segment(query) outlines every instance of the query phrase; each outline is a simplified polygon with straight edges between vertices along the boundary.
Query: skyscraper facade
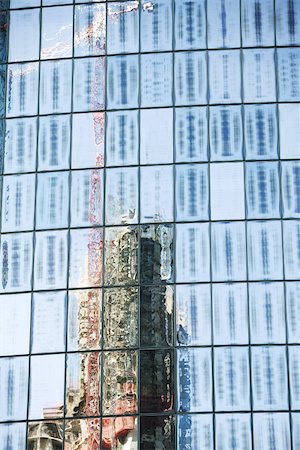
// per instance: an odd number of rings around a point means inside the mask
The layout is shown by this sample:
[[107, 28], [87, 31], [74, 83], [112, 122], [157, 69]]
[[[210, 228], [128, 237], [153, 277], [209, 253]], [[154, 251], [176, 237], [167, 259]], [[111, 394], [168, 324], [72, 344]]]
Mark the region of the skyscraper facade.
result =
[[1, 149], [0, 336], [0, 450], [300, 450], [300, 0], [125, 0], [121, 1], [75, 0], [0, 0], [0, 145]]

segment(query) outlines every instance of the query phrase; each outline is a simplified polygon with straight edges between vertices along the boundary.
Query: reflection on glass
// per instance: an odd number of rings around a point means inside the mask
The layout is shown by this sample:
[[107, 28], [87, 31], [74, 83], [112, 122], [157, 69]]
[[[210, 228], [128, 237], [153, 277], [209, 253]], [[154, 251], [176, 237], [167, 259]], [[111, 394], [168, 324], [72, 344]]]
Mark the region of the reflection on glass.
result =
[[272, 450], [273, 444], [275, 442], [278, 449], [279, 450], [291, 449], [290, 434], [289, 415], [286, 413], [278, 413], [274, 414], [268, 413], [257, 413], [253, 415], [253, 424], [254, 446], [255, 450]]
[[152, 287], [142, 287], [140, 295], [140, 338], [141, 346], [150, 347], [156, 347], [173, 346], [173, 288], [169, 286]]
[[292, 430], [292, 437], [295, 448], [300, 445], [300, 414], [298, 413], [293, 413], [291, 414]]
[[107, 58], [107, 62], [108, 66], [107, 71], [107, 105], [108, 109], [118, 109], [133, 108], [138, 106], [138, 84], [139, 73], [138, 56], [117, 56]]
[[208, 140], [207, 119], [207, 107], [194, 107], [192, 108], [177, 108], [175, 111], [175, 132], [176, 162], [195, 162], [206, 161], [208, 156], [207, 153]]
[[32, 261], [33, 248], [32, 239], [32, 233], [18, 233], [14, 234], [3, 235], [1, 239], [0, 271], [1, 275], [1, 283], [0, 292], [10, 292], [27, 291], [31, 289]]
[[163, 54], [147, 54], [141, 55], [141, 107], [168, 106], [172, 105], [172, 53], [165, 53]]
[[179, 375], [177, 392], [178, 398], [178, 409], [182, 412], [193, 412], [210, 411], [212, 408], [212, 382], [211, 359], [211, 350], [207, 348], [186, 348], [178, 350], [177, 361], [177, 370]]
[[172, 0], [161, 0], [150, 4], [145, 0], [142, 1], [141, 16], [141, 51], [144, 52], [171, 50], [172, 48]]
[[156, 412], [171, 411], [174, 407], [174, 371], [173, 367], [174, 361], [174, 357], [173, 350], [142, 350], [140, 354], [140, 412]]
[[300, 162], [298, 161], [288, 162], [284, 161], [281, 163], [282, 175], [282, 188], [283, 210], [284, 217], [291, 217], [300, 218]]
[[72, 420], [65, 420], [64, 441], [64, 450], [73, 450], [77, 449], [79, 450], [99, 448], [100, 444], [100, 419], [76, 419]]
[[35, 180], [35, 175], [18, 175], [16, 176], [7, 176], [3, 177], [3, 183], [2, 187], [3, 191], [2, 200], [2, 232], [11, 231], [33, 230], [34, 214]]
[[[40, 6], [40, 4], [41, 0], [10, 0], [10, 8], [20, 8], [29, 7]], [[45, 1], [47, 0], [43, 0]]]
[[299, 410], [300, 400], [299, 384], [300, 382], [300, 368], [299, 364], [300, 358], [300, 346], [289, 346], [289, 371], [290, 379], [291, 401], [291, 408]]
[[36, 229], [55, 228], [65, 228], [68, 224], [68, 211], [69, 189], [69, 172], [52, 172], [50, 173], [46, 173], [38, 174], [36, 201]]
[[46, 293], [36, 293], [33, 295], [32, 318], [32, 336], [31, 349], [32, 353], [57, 352], [65, 350], [65, 330], [66, 308], [66, 296], [64, 292], [48, 292]]
[[108, 448], [122, 450], [138, 450], [137, 422], [137, 418], [134, 416], [119, 416], [121, 417], [107, 418], [102, 419], [102, 448], [104, 449]]
[[245, 102], [269, 102], [276, 101], [276, 97], [274, 57], [274, 49], [260, 50], [250, 50], [244, 50], [243, 55], [243, 60], [244, 66], [243, 70], [244, 76], [244, 98]]
[[71, 288], [80, 287], [98, 286], [102, 284], [102, 262], [103, 240], [103, 234], [102, 229], [96, 228], [89, 228], [91, 229], [76, 230], [72, 230], [70, 234], [70, 260], [69, 281], [69, 285]]
[[102, 170], [93, 169], [95, 170], [75, 171], [72, 172], [71, 201], [71, 227], [80, 226], [84, 226], [101, 225], [103, 220], [103, 177]]
[[29, 419], [45, 419], [63, 416], [64, 406], [64, 385], [65, 357], [62, 353], [55, 355], [31, 356], [30, 379], [30, 390], [29, 413]]
[[7, 46], [8, 32], [7, 28], [8, 18], [8, 12], [6, 11], [1, 11], [1, 6], [0, 8], [0, 62], [5, 62], [7, 59]]
[[175, 65], [174, 69], [176, 74], [175, 81], [175, 101], [176, 105], [181, 105], [204, 104], [207, 102], [207, 89], [206, 52], [184, 52], [175, 54]]
[[216, 417], [216, 448], [221, 448], [224, 450], [232, 450], [232, 443], [242, 450], [252, 450], [251, 427], [251, 416], [248, 414], [218, 414]]
[[103, 359], [103, 384], [102, 388], [103, 392], [103, 400], [102, 402], [103, 414], [112, 414], [116, 415], [131, 414], [137, 412], [137, 382], [138, 352], [134, 351], [116, 351], [112, 352], [104, 352]]
[[140, 115], [141, 124], [140, 149], [140, 160], [141, 164], [151, 164], [156, 163], [160, 164], [173, 162], [173, 110], [169, 108], [167, 109], [155, 109], [141, 110]]
[[40, 117], [39, 122], [39, 135], [38, 168], [40, 170], [46, 170], [67, 169], [69, 165], [70, 139], [70, 120], [68, 116], [63, 115], [61, 116], [56, 116]]
[[104, 163], [104, 138], [105, 118], [104, 113], [96, 112], [97, 113], [83, 114], [77, 114], [73, 115], [72, 138], [72, 168], [102, 167]]
[[[4, 117], [5, 109], [5, 90], [7, 74], [6, 71], [6, 66], [1, 64], [0, 69], [0, 118]], [[11, 89], [7, 88], [6, 98], [6, 105], [7, 103], [6, 109], [6, 113], [7, 117], [9, 117], [8, 110], [8, 102], [11, 102]]]
[[108, 21], [107, 26], [107, 50], [109, 54], [128, 53], [134, 53], [139, 51], [139, 2], [135, 0], [136, 1], [125, 1], [112, 3], [107, 6], [108, 10], [107, 17]]
[[176, 425], [174, 416], [142, 416], [140, 419], [140, 450], [157, 450], [161, 445], [163, 449], [169, 450], [174, 449], [176, 445], [175, 442], [175, 429]]
[[104, 346], [107, 348], [115, 348], [138, 347], [138, 307], [139, 297], [137, 288], [112, 288], [110, 289], [106, 289], [104, 295]]
[[137, 227], [114, 227], [112, 228], [106, 228], [105, 235], [105, 284], [107, 285], [122, 284], [120, 285], [129, 284], [134, 284], [137, 282], [138, 270], [138, 236]]
[[29, 9], [31, 10], [13, 11], [10, 14], [10, 22], [9, 27], [10, 31], [9, 36], [10, 36], [9, 43], [9, 62], [19, 61], [36, 60], [39, 58], [39, 21], [40, 9]]
[[300, 158], [300, 104], [279, 104], [279, 114], [280, 148], [280, 154], [281, 158], [286, 159], [295, 159]]
[[221, 161], [242, 159], [243, 134], [242, 127], [241, 106], [230, 106], [226, 107], [210, 107], [210, 142], [211, 160], [216, 161]]
[[300, 101], [300, 49], [282, 48], [277, 50], [278, 66], [278, 85], [279, 89], [278, 100], [281, 101]]
[[287, 282], [286, 285], [286, 295], [287, 313], [288, 335], [288, 343], [300, 343], [300, 327], [298, 326], [300, 318], [300, 282]]
[[174, 21], [175, 43], [175, 49], [178, 50], [206, 48], [206, 21], [205, 0], [176, 0]]
[[5, 450], [9, 444], [14, 450], [23, 450], [26, 446], [26, 423], [12, 423], [10, 424], [0, 424], [0, 434], [1, 450]]
[[7, 75], [6, 113], [8, 117], [28, 115], [37, 115], [38, 85], [38, 71], [39, 63], [25, 63], [23, 64], [13, 64], [9, 65]]
[[[107, 115], [106, 144], [106, 157], [107, 159], [106, 164], [109, 166], [120, 166], [134, 164], [138, 163], [139, 126], [138, 119], [138, 110], [133, 111], [124, 111], [108, 112]], [[151, 138], [153, 138], [153, 134], [152, 132]]]
[[299, 30], [300, 13], [297, 2], [297, 0], [276, 0], [276, 41], [277, 45], [300, 45], [300, 28]]
[[285, 275], [286, 279], [297, 280], [300, 276], [300, 255], [299, 251], [300, 247], [300, 221], [284, 221], [283, 226], [284, 253], [284, 265]]
[[100, 55], [105, 53], [105, 36], [106, 28], [105, 24], [106, 18], [106, 10], [105, 5], [101, 4], [96, 5], [80, 5], [75, 7], [75, 24], [74, 47], [74, 56]]
[[41, 63], [40, 82], [40, 93], [39, 97], [40, 107], [40, 113], [43, 114], [69, 112], [71, 105], [71, 98], [72, 60], [61, 60], [59, 61], [45, 61]]
[[52, 59], [68, 57], [72, 56], [72, 46], [73, 24], [73, 9], [70, 5], [65, 7], [51, 8], [43, 8], [42, 13], [42, 28], [41, 51], [41, 59]]
[[240, 47], [240, 26], [239, 22], [240, 14], [240, 4], [239, 0], [228, 0], [224, 1], [214, 0], [209, 0], [207, 7], [208, 31], [208, 47], [213, 48]]
[[73, 111], [92, 111], [104, 109], [105, 99], [105, 62], [104, 58], [86, 58], [82, 59], [78, 59], [74, 60], [74, 76], [73, 99]]
[[[242, 30], [243, 46], [250, 47], [270, 46], [274, 45], [274, 4], [273, 0], [248, 0], [243, 2], [242, 3]], [[278, 29], [276, 29], [276, 34], [278, 33]]]
[[43, 448], [51, 450], [62, 450], [63, 442], [63, 422], [60, 420], [50, 420], [52, 421], [29, 422], [28, 425], [27, 446], [27, 450], [36, 450], [40, 448]]
[[100, 393], [100, 356], [99, 352], [90, 352], [88, 353], [74, 353], [67, 356], [66, 392], [66, 416], [95, 416], [99, 415]]
[[195, 414], [193, 415], [180, 415], [178, 419], [177, 448], [181, 450], [197, 449], [206, 450], [213, 450], [213, 433], [212, 416], [203, 414], [199, 415]]
[[209, 69], [210, 91], [209, 97], [210, 99], [210, 103], [241, 103], [241, 78], [240, 55], [240, 50], [231, 50], [229, 51], [209, 51]]
[[12, 358], [0, 358], [0, 421], [22, 420], [26, 420], [27, 406], [28, 374], [28, 357], [16, 357]]
[[101, 342], [102, 314], [102, 293], [100, 289], [92, 289], [90, 290], [79, 290], [69, 291], [68, 306], [68, 351], [99, 349]]
[[140, 248], [140, 275], [142, 284], [158, 284], [172, 282], [173, 278], [173, 225], [145, 225], [141, 227]]
[[31, 298], [30, 294], [14, 294], [10, 295], [0, 295], [0, 308], [1, 312], [0, 319], [0, 355], [28, 354], [29, 350], [30, 324], [30, 318]]
[[6, 173], [34, 171], [36, 163], [36, 133], [37, 127], [36, 118], [27, 118], [23, 119], [16, 119], [6, 120], [5, 146], [4, 157], [4, 172]]

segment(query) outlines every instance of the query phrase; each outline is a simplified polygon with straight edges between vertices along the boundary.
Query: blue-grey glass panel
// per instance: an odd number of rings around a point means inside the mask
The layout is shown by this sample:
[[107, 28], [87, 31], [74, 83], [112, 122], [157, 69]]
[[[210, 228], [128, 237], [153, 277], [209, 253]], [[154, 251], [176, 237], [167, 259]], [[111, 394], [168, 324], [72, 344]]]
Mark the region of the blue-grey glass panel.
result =
[[[139, 296], [138, 287], [131, 287], [129, 288], [114, 288], [106, 289], [104, 294], [103, 339], [105, 348], [117, 348], [138, 347], [138, 318]], [[155, 297], [156, 302], [158, 299], [158, 307], [161, 299], [159, 295]], [[157, 324], [153, 331], [157, 332]], [[172, 292], [171, 294], [171, 307], [172, 305]], [[149, 317], [148, 319], [148, 330], [149, 328]]]
[[223, 348], [214, 348], [214, 375], [215, 397], [215, 409], [218, 411], [230, 411], [249, 410], [250, 406], [250, 381], [249, 362], [248, 347], [223, 347]]
[[127, 53], [134, 53], [139, 51], [139, 2], [135, 1], [123, 1], [121, 2], [116, 2], [108, 4], [107, 9], [107, 50], [108, 54]]
[[286, 159], [295, 159], [300, 158], [300, 104], [279, 104], [279, 120], [280, 142], [280, 154], [281, 158]]
[[270, 46], [274, 45], [274, 0], [243, 0], [242, 5], [242, 32], [243, 46], [248, 47]]
[[239, 50], [231, 50], [229, 51], [209, 51], [209, 100], [211, 104], [216, 103], [241, 103], [241, 75], [240, 52]]
[[105, 218], [106, 224], [119, 224], [136, 223], [138, 219], [138, 171], [136, 167], [131, 167], [129, 168], [112, 168], [106, 170], [106, 207]]
[[121, 285], [136, 284], [138, 277], [138, 232], [137, 227], [132, 226], [130, 227], [118, 227], [106, 228], [105, 233], [105, 254], [104, 275], [105, 285]]
[[79, 5], [75, 7], [74, 26], [75, 30], [74, 37], [74, 56], [90, 56], [94, 55], [97, 56], [105, 53], [106, 22], [106, 9], [105, 4], [98, 4], [94, 5]]
[[173, 220], [173, 166], [152, 166], [150, 167], [145, 167], [141, 168], [141, 184], [140, 188], [141, 204], [141, 223], [154, 222], [168, 222]]
[[[101, 289], [91, 289], [89, 290], [79, 290], [69, 291], [68, 302], [68, 330], [67, 345], [68, 351], [87, 350], [99, 349], [101, 344], [102, 316], [102, 293]], [[91, 324], [91, 317], [92, 319], [92, 327]]]
[[40, 80], [40, 95], [39, 97], [40, 113], [45, 114], [69, 112], [71, 107], [72, 64], [72, 60], [62, 60], [58, 61], [44, 61], [41, 63]]
[[33, 174], [27, 174], [23, 175], [3, 176], [2, 215], [2, 232], [13, 231], [19, 231], [32, 230], [34, 222], [35, 175]]
[[49, 447], [53, 449], [53, 441], [55, 444], [55, 450], [62, 450], [63, 434], [63, 420], [49, 420], [49, 417], [48, 420], [34, 421], [29, 421], [27, 424], [27, 446], [28, 450], [32, 450], [35, 448], [35, 444], [40, 441], [40, 437], [43, 436], [42, 444], [49, 448]]
[[73, 99], [73, 111], [95, 111], [100, 109], [104, 109], [105, 101], [105, 63], [104, 58], [85, 58], [83, 59], [76, 59], [74, 63], [74, 76]]
[[207, 165], [193, 164], [188, 164], [184, 165], [176, 165], [176, 219], [179, 221], [188, 221], [209, 220], [209, 196], [208, 173]]
[[178, 224], [176, 227], [176, 282], [193, 282], [210, 281], [210, 259], [209, 236], [209, 227], [207, 223], [203, 224], [195, 223], [197, 224]]
[[298, 413], [292, 413], [291, 415], [292, 429], [293, 450], [298, 450], [300, 447], [300, 414]]
[[300, 346], [289, 346], [289, 372], [290, 380], [291, 408], [299, 410], [300, 400], [300, 392], [299, 388], [300, 382]]
[[175, 50], [197, 49], [206, 47], [206, 5], [205, 0], [176, 0], [175, 3], [174, 31], [175, 35]]
[[6, 121], [5, 147], [4, 156], [4, 173], [23, 172], [27, 172], [34, 171], [36, 166], [36, 143], [37, 123], [36, 118], [26, 118], [22, 119], [12, 119]]
[[50, 173], [44, 173], [38, 174], [37, 181], [36, 208], [36, 229], [44, 229], [63, 228], [68, 226], [68, 214], [69, 192], [69, 172], [52, 172]]
[[[6, 75], [6, 66], [1, 64], [0, 69], [0, 118], [4, 117], [5, 111], [5, 95]], [[6, 97], [7, 95], [6, 106], [6, 114], [8, 117], [8, 102], [11, 103], [12, 99], [11, 101], [12, 91], [11, 86], [7, 86], [7, 92]], [[11, 72], [10, 74], [10, 83], [11, 81]]]
[[140, 294], [140, 345], [143, 347], [158, 347], [173, 346], [173, 341], [174, 320], [173, 317], [173, 288], [170, 286], [152, 286], [148, 287], [141, 287]]
[[195, 107], [191, 108], [175, 108], [175, 136], [176, 158], [176, 162], [190, 162], [207, 161], [208, 157], [207, 152], [208, 143], [207, 116], [207, 107]]
[[0, 355], [29, 354], [30, 323], [31, 295], [29, 294], [12, 294], [10, 295], [1, 295], [0, 300], [1, 313], [0, 318]]
[[0, 358], [0, 421], [22, 420], [26, 419], [27, 405], [28, 375], [28, 357], [16, 357], [12, 358]]
[[0, 62], [5, 62], [7, 59], [7, 42], [8, 36], [7, 27], [8, 19], [8, 15], [7, 11], [1, 11], [1, 5], [0, 7]]
[[0, 258], [1, 283], [0, 292], [12, 292], [27, 291], [31, 289], [32, 261], [33, 248], [32, 237], [33, 239], [32, 233], [17, 233], [15, 234], [2, 235], [1, 240], [1, 260]]
[[173, 163], [173, 110], [169, 108], [164, 109], [153, 109], [141, 110], [140, 115], [140, 160], [141, 164], [153, 164]]
[[[73, 0], [41, 0], [42, 2], [42, 6], [48, 6], [64, 4], [69, 4], [73, 3]], [[83, 0], [85, 1], [87, 0]], [[81, 1], [82, 3], [82, 0]], [[75, 2], [76, 4], [76, 1]]]
[[242, 159], [243, 138], [241, 108], [240, 106], [231, 106], [227, 107], [210, 107], [210, 143], [211, 161], [221, 161]]
[[10, 0], [10, 8], [20, 8], [29, 7], [40, 6], [41, 0]]
[[178, 350], [177, 355], [177, 362], [178, 384], [177, 388], [178, 402], [177, 408], [181, 412], [193, 412], [210, 411], [212, 408], [212, 374], [211, 353], [211, 349], [207, 348], [186, 348]]
[[208, 46], [211, 48], [240, 47], [240, 4], [239, 0], [210, 0], [207, 4], [208, 34]]
[[206, 52], [181, 52], [175, 54], [174, 70], [175, 76], [175, 105], [184, 105], [203, 104], [207, 103], [207, 85]]
[[73, 124], [72, 129], [72, 150], [71, 154], [72, 168], [101, 167], [104, 165], [104, 153], [105, 117], [103, 112], [93, 112], [95, 113], [79, 114], [74, 114], [72, 117]]
[[101, 169], [96, 169], [92, 170], [86, 170], [72, 171], [71, 194], [71, 227], [82, 226], [102, 225], [103, 221], [103, 174]]
[[[132, 111], [124, 111], [108, 112], [106, 118], [106, 166], [122, 166], [134, 164], [137, 164], [138, 160], [139, 128], [138, 110]], [[159, 141], [159, 133], [153, 134], [153, 128], [151, 128], [151, 141], [154, 137]], [[149, 145], [148, 140], [146, 145]]]
[[278, 149], [277, 151], [278, 141], [276, 106], [274, 105], [244, 105], [244, 135], [246, 159], [250, 160], [253, 159], [277, 159]]
[[275, 280], [282, 279], [283, 274], [282, 247], [281, 225], [280, 221], [255, 221], [247, 223], [248, 262], [249, 280]]
[[240, 281], [246, 279], [246, 263], [245, 259], [246, 253], [245, 230], [245, 224], [242, 222], [226, 222], [222, 223], [212, 223], [212, 271], [213, 281]]
[[278, 90], [279, 88], [278, 99], [280, 101], [300, 101], [300, 49], [284, 48], [277, 48], [278, 68]]
[[276, 45], [300, 45], [300, 14], [299, 5], [297, 0], [276, 0]]
[[55, 292], [35, 293], [33, 296], [32, 317], [31, 353], [37, 353], [60, 352], [65, 351], [65, 343], [66, 299], [66, 295], [64, 291], [59, 292]]
[[179, 415], [177, 424], [178, 428], [177, 433], [177, 448], [183, 450], [195, 449], [208, 450], [213, 450], [213, 443], [214, 437], [213, 430], [212, 415], [196, 414], [190, 415], [184, 414], [186, 415]]
[[255, 450], [274, 450], [274, 443], [276, 443], [276, 450], [291, 450], [291, 443], [289, 419], [289, 415], [286, 413], [257, 413], [253, 415], [253, 424], [254, 446]]
[[9, 448], [13, 448], [15, 450], [23, 450], [26, 446], [26, 423], [12, 423], [8, 424], [0, 424], [0, 449], [5, 450]]
[[284, 221], [283, 224], [284, 255], [284, 263], [285, 275], [286, 279], [296, 279], [300, 278], [300, 221]]
[[68, 57], [72, 57], [73, 29], [73, 6], [62, 6], [64, 7], [44, 8], [42, 10], [42, 22], [41, 45], [41, 59], [54, 59]]
[[284, 289], [283, 283], [249, 283], [249, 309], [250, 313], [251, 343], [254, 344], [265, 344], [269, 343], [282, 344], [286, 343], [285, 318], [285, 312]]
[[35, 246], [34, 280], [34, 288], [37, 290], [44, 290], [66, 288], [67, 276], [67, 231], [47, 231], [36, 233]]
[[144, 52], [171, 50], [172, 48], [172, 0], [161, 0], [151, 3], [146, 0], [142, 0], [141, 11], [141, 51]]
[[103, 232], [101, 228], [88, 228], [90, 229], [74, 230], [70, 231], [70, 252], [69, 275], [69, 285], [71, 288], [82, 287], [90, 287], [102, 285], [102, 262], [103, 240]]
[[291, 217], [300, 218], [300, 161], [294, 161], [284, 162], [284, 160], [281, 164], [282, 172], [282, 189], [283, 211], [284, 217]]
[[213, 339], [215, 345], [221, 345], [248, 344], [249, 340], [248, 319], [247, 285], [243, 283], [232, 283], [228, 284], [213, 284]]
[[151, 54], [141, 55], [141, 107], [168, 106], [172, 105], [172, 84], [173, 74], [172, 65], [173, 55], [170, 53], [165, 53], [161, 54]]
[[29, 419], [41, 419], [45, 417], [49, 418], [62, 417], [64, 409], [64, 383], [65, 361], [65, 355], [61, 354], [33, 356], [32, 355], [30, 363], [30, 388], [29, 411]]
[[159, 416], [142, 416], [140, 419], [140, 450], [157, 450], [162, 444], [164, 449], [169, 450], [176, 448], [176, 441], [175, 437], [176, 433], [176, 420], [174, 416], [167, 416], [161, 415]]
[[[7, 82], [6, 113], [8, 117], [28, 115], [37, 115], [38, 89], [38, 71], [39, 63], [25, 63], [23, 64], [10, 64], [8, 70]], [[1, 74], [0, 89], [0, 98], [2, 98], [2, 76]], [[0, 108], [0, 116], [2, 114], [1, 107]]]
[[140, 412], [164, 412], [174, 410], [174, 350], [142, 350], [140, 353]]
[[244, 180], [244, 172], [243, 163], [216, 163], [210, 165], [210, 187], [211, 209], [211, 220], [224, 220], [245, 219]]
[[211, 345], [211, 310], [210, 287], [208, 284], [190, 284], [188, 285], [177, 285], [176, 290], [176, 344], [181, 346], [192, 345]]
[[38, 170], [48, 170], [67, 169], [69, 166], [70, 142], [70, 118], [64, 114], [60, 116], [55, 116], [41, 117], [39, 120], [38, 168]]
[[36, 60], [39, 58], [39, 41], [40, 9], [28, 9], [30, 10], [14, 11], [10, 11], [9, 38], [9, 62], [19, 61]]
[[255, 410], [281, 410], [288, 409], [288, 392], [287, 375], [286, 352], [285, 346], [257, 346], [251, 348], [252, 370], [252, 386], [253, 408]]
[[247, 212], [247, 217], [251, 219], [256, 218], [260, 219], [267, 218], [273, 218], [280, 217], [280, 192], [278, 163], [274, 162], [254, 162], [246, 164], [246, 190]]
[[140, 246], [140, 280], [142, 284], [164, 284], [173, 281], [173, 273], [174, 269], [173, 264], [173, 226], [162, 224], [160, 225], [144, 225], [141, 227]]
[[251, 427], [251, 418], [250, 414], [217, 414], [216, 417], [216, 448], [221, 450], [232, 450], [235, 448], [241, 450], [252, 450]]
[[274, 49], [251, 49], [243, 51], [243, 75], [244, 97], [244, 101], [247, 103], [257, 102], [259, 103], [276, 101], [276, 86], [275, 77], [274, 54]]
[[286, 285], [286, 301], [287, 315], [288, 337], [288, 343], [300, 343], [300, 327], [298, 326], [300, 318], [300, 282], [287, 282]]
[[108, 76], [107, 81], [107, 105], [108, 109], [117, 109], [134, 108], [138, 106], [139, 84], [138, 82], [139, 78], [139, 71], [138, 56], [118, 56], [107, 58], [107, 65], [108, 63], [107, 72]]

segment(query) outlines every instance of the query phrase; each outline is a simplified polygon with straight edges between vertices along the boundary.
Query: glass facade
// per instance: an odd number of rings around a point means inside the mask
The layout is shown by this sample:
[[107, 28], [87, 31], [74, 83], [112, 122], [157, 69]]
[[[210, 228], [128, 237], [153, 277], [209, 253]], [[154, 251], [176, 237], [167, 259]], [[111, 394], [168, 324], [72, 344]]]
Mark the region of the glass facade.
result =
[[300, 450], [300, 0], [106, 0], [0, 0], [0, 144], [1, 148], [0, 339], [0, 450]]

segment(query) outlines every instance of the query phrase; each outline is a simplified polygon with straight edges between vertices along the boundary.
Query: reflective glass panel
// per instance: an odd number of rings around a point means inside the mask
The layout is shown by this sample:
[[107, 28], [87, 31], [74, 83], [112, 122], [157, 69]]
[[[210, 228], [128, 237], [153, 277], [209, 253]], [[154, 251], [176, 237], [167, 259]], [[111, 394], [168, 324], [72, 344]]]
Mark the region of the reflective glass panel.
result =
[[300, 13], [298, 5], [297, 0], [276, 0], [276, 37], [277, 45], [300, 45], [300, 29], [299, 25], [300, 19]]
[[232, 443], [242, 450], [252, 450], [251, 427], [251, 416], [248, 414], [218, 414], [216, 417], [216, 432], [215, 430], [216, 438], [216, 449], [232, 450]]
[[171, 50], [172, 48], [172, 0], [161, 0], [157, 2], [149, 4], [148, 0], [142, 0], [141, 11], [141, 51], [144, 52]]
[[106, 60], [108, 65], [107, 70], [108, 77], [107, 80], [107, 105], [108, 109], [117, 109], [134, 108], [138, 106], [139, 84], [138, 82], [139, 74], [138, 56], [117, 56], [115, 57], [110, 57]]
[[67, 169], [69, 166], [70, 138], [70, 120], [68, 116], [64, 115], [58, 116], [39, 117], [39, 124], [38, 170], [48, 170]]
[[227, 0], [223, 1], [215, 0], [209, 0], [207, 7], [208, 31], [208, 46], [212, 48], [240, 47], [240, 26], [239, 22], [240, 12], [240, 4], [239, 0]]
[[105, 64], [103, 58], [86, 58], [82, 59], [76, 59], [74, 62], [74, 74], [73, 97], [73, 111], [92, 111], [104, 109], [105, 97]]
[[92, 170], [80, 170], [72, 172], [71, 197], [71, 227], [80, 226], [84, 226], [101, 225], [103, 220], [103, 171], [98, 169]]
[[137, 417], [133, 416], [118, 416], [111, 418], [102, 418], [102, 442], [103, 448], [117, 448], [121, 450], [138, 450], [138, 437], [137, 435], [138, 421]]
[[289, 368], [290, 378], [291, 400], [291, 409], [299, 409], [300, 401], [300, 393], [298, 388], [300, 381], [300, 369], [299, 365], [300, 357], [300, 346], [289, 346]]
[[300, 158], [300, 104], [279, 104], [279, 120], [280, 142], [280, 154], [281, 158], [288, 159]]
[[300, 255], [299, 251], [300, 247], [300, 225], [299, 221], [284, 221], [283, 226], [283, 232], [284, 254], [284, 267], [285, 275], [286, 279], [297, 280], [300, 276]]
[[[40, 6], [41, 0], [10, 0], [10, 8], [20, 8], [29, 7]], [[46, 0], [45, 0], [43, 1], [48, 1]]]
[[277, 49], [278, 67], [278, 89], [279, 87], [278, 100], [281, 101], [300, 101], [300, 49], [283, 48]]
[[172, 103], [172, 53], [165, 53], [163, 54], [149, 54], [141, 55], [141, 107], [170, 106]]
[[6, 11], [1, 11], [1, 6], [0, 9], [0, 61], [4, 63], [7, 59], [7, 53], [8, 49], [7, 48], [8, 32], [7, 28], [8, 16], [8, 12]]
[[274, 4], [273, 0], [244, 0], [242, 3], [242, 32], [243, 46], [247, 47], [274, 46]]
[[151, 167], [143, 167], [141, 170], [141, 222], [156, 222], [173, 221], [173, 170], [172, 166], [153, 166]]
[[[134, 111], [123, 111], [109, 112], [107, 113], [106, 144], [106, 162], [108, 166], [120, 166], [133, 164], [137, 164], [138, 160], [139, 130], [138, 110]], [[153, 124], [146, 122], [148, 126], [148, 133], [151, 129], [151, 139], [153, 139]], [[147, 142], [147, 148], [149, 145], [148, 140]], [[157, 137], [157, 141], [159, 141], [159, 137]]]
[[176, 162], [191, 162], [206, 161], [207, 159], [208, 134], [207, 125], [207, 110], [205, 107], [201, 108], [193, 107], [195, 108], [175, 108], [175, 134]]
[[6, 112], [8, 117], [18, 116], [37, 115], [38, 87], [38, 63], [32, 62], [34, 63], [14, 64], [9, 65], [7, 76]]
[[191, 415], [185, 414], [183, 415], [179, 415], [177, 425], [178, 429], [177, 436], [177, 447], [183, 450], [187, 450], [190, 448], [199, 448], [203, 450], [213, 450], [213, 442], [214, 436], [213, 431], [212, 416], [203, 414], [195, 414]]
[[140, 420], [140, 450], [154, 450], [160, 447], [157, 446], [163, 445], [165, 449], [171, 449], [175, 448], [175, 433], [176, 425], [174, 416], [166, 416], [163, 415], [159, 416], [142, 416]]
[[276, 442], [277, 449], [280, 450], [291, 449], [290, 434], [289, 415], [285, 413], [258, 413], [253, 415], [253, 426], [254, 444], [254, 448], [258, 450], [272, 450], [273, 442]]
[[100, 55], [104, 54], [105, 50], [106, 17], [106, 8], [104, 4], [98, 4], [94, 5], [79, 5], [75, 7], [75, 23], [74, 46], [74, 56]]
[[299, 161], [293, 161], [289, 162], [281, 162], [282, 174], [282, 189], [283, 211], [284, 217], [291, 217], [300, 218], [300, 165]]
[[263, 50], [254, 50], [244, 50], [243, 55], [243, 61], [244, 65], [243, 69], [244, 79], [244, 101], [248, 103], [255, 102], [261, 103], [262, 102], [269, 102], [276, 101], [275, 71], [274, 62], [274, 50], [269, 49]]
[[207, 101], [207, 83], [206, 56], [206, 52], [183, 52], [175, 54], [175, 65], [174, 70], [176, 75], [175, 80], [175, 105], [182, 105], [205, 104]]
[[210, 103], [241, 103], [241, 78], [240, 55], [240, 50], [231, 50], [229, 51], [209, 51], [209, 88], [210, 90], [209, 95]]
[[72, 60], [61, 60], [59, 61], [45, 61], [41, 63], [40, 76], [40, 93], [39, 97], [40, 111], [41, 114], [47, 114], [67, 112], [70, 111], [71, 103]]
[[27, 407], [28, 374], [28, 357], [16, 357], [12, 358], [0, 358], [0, 421], [22, 420], [26, 419]]
[[171, 163], [173, 160], [173, 111], [169, 108], [164, 109], [152, 109], [142, 110], [140, 113], [140, 134], [140, 160], [141, 164], [156, 164]]
[[49, 418], [45, 421], [40, 421], [28, 422], [27, 449], [30, 450], [36, 450], [37, 444], [42, 441], [43, 445], [47, 448], [55, 450], [62, 450], [63, 434], [63, 420], [49, 420]]
[[286, 284], [286, 294], [287, 314], [288, 336], [288, 343], [300, 343], [300, 330], [298, 326], [298, 321], [300, 318], [300, 282], [290, 282]]
[[11, 423], [9, 424], [0, 424], [0, 450], [6, 450], [10, 446], [15, 450], [23, 450], [26, 445], [26, 423]]
[[39, 19], [40, 9], [29, 9], [31, 10], [13, 11], [10, 14], [10, 29], [9, 52], [9, 62], [32, 60], [37, 60], [39, 57], [39, 25], [40, 17]]
[[73, 8], [70, 6], [63, 6], [65, 7], [43, 8], [42, 13], [42, 28], [41, 51], [41, 59], [52, 59], [68, 57], [72, 56], [73, 19]]
[[175, 49], [178, 50], [206, 48], [206, 5], [205, 0], [175, 0], [175, 7], [174, 27], [175, 37]]
[[107, 50], [109, 54], [126, 53], [134, 53], [139, 51], [139, 2], [135, 1], [124, 1], [120, 2], [112, 2], [107, 7]]
[[7, 173], [34, 171], [36, 163], [36, 141], [37, 123], [36, 118], [27, 118], [21, 119], [6, 120], [5, 150], [4, 151], [4, 172]]
[[79, 442], [84, 442], [88, 445], [92, 445], [100, 442], [100, 419], [76, 419], [65, 421], [64, 438], [64, 446], [65, 450], [73, 450], [77, 448]]

